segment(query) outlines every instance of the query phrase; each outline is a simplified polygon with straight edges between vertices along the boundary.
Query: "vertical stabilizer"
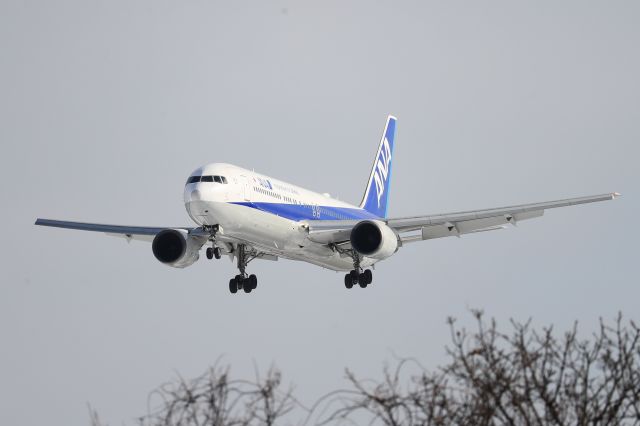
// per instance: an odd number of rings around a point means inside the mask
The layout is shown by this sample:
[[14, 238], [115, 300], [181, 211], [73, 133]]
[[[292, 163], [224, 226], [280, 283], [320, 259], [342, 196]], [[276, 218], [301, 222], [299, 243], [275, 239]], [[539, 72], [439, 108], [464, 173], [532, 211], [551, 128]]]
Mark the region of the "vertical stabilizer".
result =
[[387, 119], [385, 127], [374, 161], [371, 172], [363, 198], [360, 207], [377, 216], [383, 218], [387, 218], [387, 213], [390, 181], [391, 177], [396, 123], [397, 119], [390, 115]]

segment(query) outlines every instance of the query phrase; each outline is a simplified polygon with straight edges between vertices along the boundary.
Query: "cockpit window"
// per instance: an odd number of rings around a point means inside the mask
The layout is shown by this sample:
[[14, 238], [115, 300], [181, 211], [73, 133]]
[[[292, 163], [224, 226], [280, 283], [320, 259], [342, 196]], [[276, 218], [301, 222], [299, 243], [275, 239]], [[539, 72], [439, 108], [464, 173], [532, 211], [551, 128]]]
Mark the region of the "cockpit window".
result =
[[201, 181], [204, 182], [213, 182], [217, 183], [226, 184], [228, 183], [225, 177], [221, 176], [213, 175], [215, 176], [203, 176]]
[[210, 175], [208, 176], [192, 176], [188, 178], [187, 183], [188, 184], [200, 182], [214, 182], [223, 184], [227, 184], [228, 183], [227, 179], [223, 176], [214, 176]]

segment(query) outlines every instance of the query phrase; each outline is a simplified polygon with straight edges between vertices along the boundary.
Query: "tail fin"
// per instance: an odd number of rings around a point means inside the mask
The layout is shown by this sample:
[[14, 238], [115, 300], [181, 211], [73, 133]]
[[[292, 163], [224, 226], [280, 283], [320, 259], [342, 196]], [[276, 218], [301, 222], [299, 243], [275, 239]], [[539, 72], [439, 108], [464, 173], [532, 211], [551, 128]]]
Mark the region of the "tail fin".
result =
[[359, 207], [381, 218], [386, 218], [388, 205], [389, 187], [391, 178], [393, 154], [396, 123], [397, 119], [389, 114], [386, 124], [374, 161], [371, 172], [363, 198]]

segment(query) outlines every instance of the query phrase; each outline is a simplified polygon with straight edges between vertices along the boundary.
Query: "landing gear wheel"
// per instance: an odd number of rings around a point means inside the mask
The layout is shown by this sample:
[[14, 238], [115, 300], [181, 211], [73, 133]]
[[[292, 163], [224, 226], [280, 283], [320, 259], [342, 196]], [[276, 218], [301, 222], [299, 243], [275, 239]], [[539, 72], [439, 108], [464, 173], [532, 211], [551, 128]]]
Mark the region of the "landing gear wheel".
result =
[[350, 274], [346, 274], [344, 278], [345, 286], [347, 289], [351, 289], [353, 286], [353, 282]]
[[362, 275], [363, 275], [365, 283], [368, 285], [372, 283], [372, 274], [371, 270], [368, 269], [364, 271]]
[[[216, 259], [220, 259], [221, 257], [221, 253], [220, 248], [216, 247], [212, 249], [212, 256], [216, 258]], [[210, 260], [211, 259], [209, 256], [208, 252], [207, 255]], [[209, 250], [208, 248], [207, 252]]]
[[349, 275], [351, 279], [351, 281], [353, 285], [358, 284], [358, 275], [357, 271], [353, 270], [351, 271], [350, 271]]
[[211, 260], [212, 259], [214, 255], [214, 251], [213, 248], [209, 247], [206, 250], [206, 255], [207, 259]]
[[229, 289], [232, 294], [233, 294], [237, 293], [238, 289], [238, 284], [236, 279], [235, 278], [231, 278], [229, 282]]
[[363, 274], [359, 274], [359, 278], [358, 282], [360, 287], [362, 288], [366, 288], [368, 284], [365, 277], [364, 272]]
[[[257, 288], [257, 278], [255, 274], [247, 275], [246, 270], [247, 264], [258, 256], [257, 252], [252, 249], [248, 252], [244, 244], [238, 244], [233, 252], [236, 256], [237, 260], [237, 267], [240, 273], [241, 274], [235, 276], [235, 279], [238, 283], [238, 289], [242, 289], [246, 293], [250, 293], [253, 289]], [[212, 253], [216, 258], [220, 258], [221, 252], [218, 247], [214, 247]]]

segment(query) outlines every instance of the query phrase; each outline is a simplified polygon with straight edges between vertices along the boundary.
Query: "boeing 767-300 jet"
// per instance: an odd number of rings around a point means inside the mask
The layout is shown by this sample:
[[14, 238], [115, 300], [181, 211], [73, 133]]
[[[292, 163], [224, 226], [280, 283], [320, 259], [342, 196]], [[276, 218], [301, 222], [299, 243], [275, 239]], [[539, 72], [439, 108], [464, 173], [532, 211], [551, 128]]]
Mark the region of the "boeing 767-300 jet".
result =
[[542, 216], [546, 209], [610, 200], [619, 195], [615, 193], [480, 210], [397, 218], [389, 218], [387, 214], [396, 125], [396, 118], [389, 115], [375, 158], [361, 203], [357, 206], [231, 164], [213, 163], [198, 168], [188, 177], [184, 190], [184, 201], [187, 212], [196, 225], [178, 228], [126, 226], [37, 219], [35, 225], [101, 232], [126, 238], [150, 241], [155, 258], [170, 267], [185, 268], [198, 260], [201, 249], [206, 246], [206, 257], [210, 259], [227, 255], [236, 261], [239, 273], [228, 282], [232, 294], [241, 290], [248, 293], [257, 287], [257, 276], [247, 274], [247, 265], [254, 259], [275, 260], [281, 258], [304, 261], [336, 271], [349, 271], [343, 278], [347, 289], [357, 285], [363, 288], [372, 283], [371, 266], [393, 255], [404, 245], [412, 242], [499, 229], [524, 220]]

